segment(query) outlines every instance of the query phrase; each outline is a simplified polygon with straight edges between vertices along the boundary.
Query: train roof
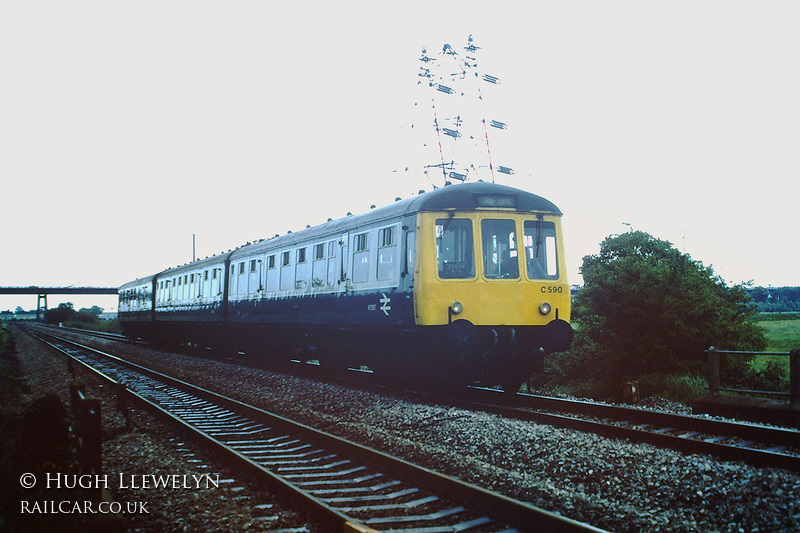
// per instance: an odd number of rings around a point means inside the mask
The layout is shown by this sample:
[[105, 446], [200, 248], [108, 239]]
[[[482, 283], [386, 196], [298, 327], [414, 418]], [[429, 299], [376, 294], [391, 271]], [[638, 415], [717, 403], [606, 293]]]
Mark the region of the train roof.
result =
[[138, 287], [142, 285], [150, 284], [155, 276], [154, 274], [125, 283], [119, 287], [119, 291], [128, 289]]
[[264, 250], [346, 232], [359, 228], [423, 211], [439, 211], [456, 210], [469, 211], [484, 208], [502, 208], [525, 212], [562, 215], [561, 211], [549, 200], [525, 191], [498, 184], [479, 182], [472, 182], [447, 186], [381, 207], [359, 215], [352, 215], [298, 231], [240, 247], [231, 256], [232, 260], [260, 253]]
[[230, 258], [237, 259], [257, 254], [265, 250], [277, 247], [342, 233], [370, 225], [424, 211], [446, 211], [453, 210], [470, 211], [478, 209], [500, 208], [523, 212], [551, 214], [561, 216], [562, 212], [550, 201], [537, 195], [511, 187], [492, 183], [471, 182], [447, 186], [381, 207], [359, 215], [352, 215], [298, 231], [241, 246], [236, 249], [187, 264], [167, 269], [159, 273], [132, 281], [122, 285], [121, 289], [142, 285], [157, 276], [172, 275], [185, 271], [190, 272], [212, 264], [218, 264]]
[[473, 210], [483, 208], [509, 208], [519, 212], [545, 213], [549, 214], [562, 215], [561, 211], [550, 201], [540, 196], [514, 188], [492, 183], [476, 182], [449, 186], [437, 189], [431, 192], [422, 194], [412, 199], [409, 211], [438, 211], [455, 209], [460, 210]]
[[197, 270], [201, 270], [209, 266], [223, 264], [227, 257], [234, 252], [230, 251], [222, 253], [189, 263], [183, 265], [172, 267], [157, 273], [132, 281], [126, 283], [120, 286], [120, 290], [131, 288], [150, 283], [157, 277], [160, 278], [165, 275], [169, 276], [179, 274], [183, 272], [193, 272]]

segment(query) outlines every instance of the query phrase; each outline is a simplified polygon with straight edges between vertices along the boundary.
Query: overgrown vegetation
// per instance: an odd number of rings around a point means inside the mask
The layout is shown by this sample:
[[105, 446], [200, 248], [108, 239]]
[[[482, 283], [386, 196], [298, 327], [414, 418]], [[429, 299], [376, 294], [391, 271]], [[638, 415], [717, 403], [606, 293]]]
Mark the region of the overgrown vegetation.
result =
[[[582, 269], [584, 288], [574, 297], [573, 318], [576, 329], [575, 341], [570, 351], [551, 356], [548, 363], [551, 377], [533, 384], [545, 389], [601, 399], [616, 400], [625, 381], [638, 381], [642, 396], [655, 395], [686, 402], [705, 393], [707, 361], [703, 351], [712, 345], [724, 350], [765, 350], [768, 336], [758, 322], [758, 314], [745, 285], [729, 286], [708, 267], [676, 249], [669, 243], [640, 231], [607, 237], [601, 244], [600, 253], [584, 257]], [[723, 382], [749, 388], [775, 389], [784, 385], [780, 367], [770, 364], [760, 367], [750, 365], [752, 357], [722, 358], [721, 371]]]

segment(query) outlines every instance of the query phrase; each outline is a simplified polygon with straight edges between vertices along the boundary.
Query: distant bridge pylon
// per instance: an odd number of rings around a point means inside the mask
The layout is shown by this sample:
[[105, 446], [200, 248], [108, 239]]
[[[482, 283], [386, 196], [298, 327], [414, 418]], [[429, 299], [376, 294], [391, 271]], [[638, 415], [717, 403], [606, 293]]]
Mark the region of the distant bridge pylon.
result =
[[119, 292], [117, 287], [51, 287], [27, 286], [29, 287], [0, 287], [0, 294], [16, 295], [23, 294], [37, 295], [37, 321], [41, 319], [41, 314], [47, 310], [47, 294], [78, 294], [83, 295], [102, 294], [115, 295]]

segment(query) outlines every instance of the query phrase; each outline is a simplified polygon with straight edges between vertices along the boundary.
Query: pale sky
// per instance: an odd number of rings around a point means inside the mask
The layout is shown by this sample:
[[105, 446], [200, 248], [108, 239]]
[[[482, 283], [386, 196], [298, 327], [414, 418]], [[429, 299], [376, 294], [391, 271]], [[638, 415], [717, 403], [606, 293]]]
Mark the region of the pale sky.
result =
[[[442, 183], [415, 170], [440, 160], [424, 133], [432, 133], [431, 89], [418, 86], [421, 49], [437, 55], [446, 42], [461, 53], [470, 34], [478, 47], [478, 71], [500, 78], [500, 85], [484, 84], [480, 112], [509, 126], [489, 133], [493, 163], [514, 168], [515, 175], [495, 174], [496, 181], [547, 197], [563, 210], [570, 283], [579, 283], [582, 256], [597, 253], [604, 237], [634, 228], [671, 242], [733, 284], [752, 279], [757, 286], [800, 284], [800, 2], [673, 1], [479, 2], [212, 2], [200, 1], [33, 1], [0, 1], [0, 205], [3, 223], [0, 285], [77, 285], [114, 286], [191, 260], [194, 233], [200, 258], [253, 241], [361, 211]], [[81, 306], [115, 307], [114, 298], [49, 297], [50, 307], [67, 300]], [[0, 297], [0, 309], [35, 308], [36, 296]]]

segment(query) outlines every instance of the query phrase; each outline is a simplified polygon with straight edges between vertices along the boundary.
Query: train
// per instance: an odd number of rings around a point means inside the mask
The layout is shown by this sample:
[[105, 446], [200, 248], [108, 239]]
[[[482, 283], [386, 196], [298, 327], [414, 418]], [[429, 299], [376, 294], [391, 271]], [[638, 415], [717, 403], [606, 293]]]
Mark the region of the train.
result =
[[242, 246], [233, 250], [137, 279], [119, 287], [118, 317], [125, 336], [165, 346], [196, 346], [218, 353], [234, 353], [256, 364], [289, 361], [311, 362], [332, 371], [367, 368], [388, 382], [424, 384], [436, 387], [458, 387], [470, 384], [496, 386], [515, 391], [543, 365], [545, 354], [568, 349], [574, 336], [570, 323], [571, 297], [566, 272], [560, 209], [547, 199], [519, 189], [489, 182], [466, 182], [437, 188], [389, 205]]

